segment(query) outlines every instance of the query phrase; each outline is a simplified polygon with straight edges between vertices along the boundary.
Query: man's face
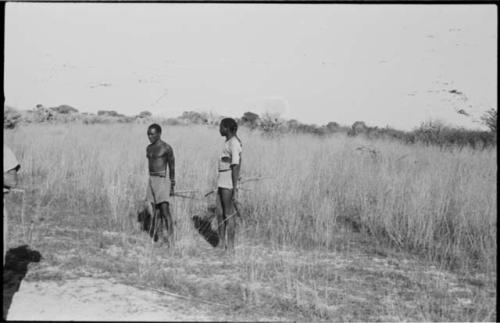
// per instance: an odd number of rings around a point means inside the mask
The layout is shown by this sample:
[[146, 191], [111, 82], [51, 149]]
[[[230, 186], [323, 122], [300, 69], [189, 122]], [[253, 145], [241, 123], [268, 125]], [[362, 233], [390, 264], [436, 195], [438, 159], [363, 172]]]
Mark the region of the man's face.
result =
[[147, 132], [147, 135], [149, 140], [151, 144], [153, 144], [159, 140], [161, 135], [157, 130], [153, 128], [149, 128]]
[[227, 128], [225, 127], [221, 124], [219, 129], [221, 136], [226, 136], [227, 132]]

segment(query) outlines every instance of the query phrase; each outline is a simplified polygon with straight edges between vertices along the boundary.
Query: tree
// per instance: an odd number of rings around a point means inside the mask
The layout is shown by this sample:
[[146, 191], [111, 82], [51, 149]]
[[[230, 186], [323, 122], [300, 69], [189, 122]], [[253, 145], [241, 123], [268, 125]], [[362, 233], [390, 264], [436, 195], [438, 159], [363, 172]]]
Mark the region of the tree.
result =
[[432, 119], [422, 122], [419, 128], [414, 131], [417, 140], [426, 144], [431, 144], [442, 145], [444, 142], [443, 138], [444, 138], [443, 134], [451, 128], [445, 124], [444, 121], [437, 119]]
[[99, 110], [97, 113], [98, 116], [102, 116], [117, 117], [124, 117], [124, 115], [122, 114], [120, 114], [113, 110]]
[[286, 126], [289, 132], [295, 133], [301, 125], [299, 121], [295, 119], [290, 119], [286, 121]]
[[260, 124], [261, 129], [266, 133], [271, 135], [276, 133], [281, 124], [283, 123], [280, 117], [279, 113], [275, 113], [265, 112], [262, 117]]
[[327, 132], [337, 132], [339, 129], [339, 124], [336, 122], [330, 122], [326, 125], [326, 129], [329, 131]]
[[186, 120], [191, 123], [196, 124], [207, 124], [208, 122], [207, 118], [202, 115], [201, 113], [194, 111], [184, 111], [181, 116], [180, 119], [182, 119]]
[[67, 105], [62, 104], [64, 105], [57, 106], [59, 107], [55, 107], [49, 108], [57, 112], [63, 114], [76, 113], [80, 112], [75, 108], [71, 106]]
[[143, 111], [139, 113], [138, 117], [141, 118], [148, 118], [152, 116], [152, 113], [148, 111]]
[[9, 106], [4, 106], [4, 128], [12, 129], [16, 127], [16, 126], [21, 120], [21, 114], [15, 109]]
[[355, 136], [366, 131], [367, 129], [365, 122], [361, 121], [358, 121], [354, 122], [351, 128], [348, 133], [349, 136]]
[[491, 132], [495, 132], [496, 134], [497, 128], [497, 110], [493, 109], [488, 109], [480, 118], [482, 123], [489, 128]]
[[254, 129], [258, 126], [260, 118], [258, 114], [251, 112], [245, 112], [242, 117], [241, 119], [243, 124], [247, 126], [252, 129]]

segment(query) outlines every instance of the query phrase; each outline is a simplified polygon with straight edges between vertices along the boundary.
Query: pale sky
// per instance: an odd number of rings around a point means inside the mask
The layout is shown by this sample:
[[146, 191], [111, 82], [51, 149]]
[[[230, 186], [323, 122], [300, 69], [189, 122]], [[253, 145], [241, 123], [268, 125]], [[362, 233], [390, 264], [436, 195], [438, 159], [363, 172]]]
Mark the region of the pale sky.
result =
[[[400, 5], [280, 4], [66, 3], [6, 3], [5, 26], [5, 64], [4, 89], [6, 104], [21, 109], [32, 109], [39, 103], [49, 107], [67, 103], [85, 113], [104, 109], [132, 115], [147, 109], [157, 115], [174, 117], [186, 110], [209, 111], [238, 118], [245, 112], [280, 112], [284, 118], [321, 125], [333, 120], [347, 126], [360, 119], [371, 126], [390, 126], [407, 131], [430, 119], [440, 119], [452, 125], [478, 127], [473, 121], [489, 108], [497, 108], [497, 10], [495, 5]], [[467, 117], [456, 113], [463, 108], [474, 117]]]

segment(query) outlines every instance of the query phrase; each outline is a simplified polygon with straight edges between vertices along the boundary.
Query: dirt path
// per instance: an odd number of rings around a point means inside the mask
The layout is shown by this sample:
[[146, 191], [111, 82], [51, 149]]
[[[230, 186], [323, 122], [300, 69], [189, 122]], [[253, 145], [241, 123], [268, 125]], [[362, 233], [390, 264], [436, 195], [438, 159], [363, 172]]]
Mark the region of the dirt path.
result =
[[33, 282], [23, 281], [19, 290], [14, 296], [7, 318], [9, 320], [62, 320], [107, 321], [202, 321], [213, 320], [205, 304], [195, 304], [189, 301], [151, 291], [141, 289], [104, 279], [88, 278], [87, 277], [61, 282], [50, 281], [40, 282]]

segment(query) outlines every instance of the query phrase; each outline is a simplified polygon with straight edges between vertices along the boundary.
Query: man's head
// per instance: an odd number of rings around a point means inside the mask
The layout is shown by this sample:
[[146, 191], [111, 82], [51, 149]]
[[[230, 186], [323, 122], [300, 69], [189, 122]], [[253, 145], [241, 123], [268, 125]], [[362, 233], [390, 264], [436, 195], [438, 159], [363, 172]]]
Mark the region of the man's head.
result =
[[238, 126], [235, 120], [231, 118], [225, 118], [221, 120], [220, 125], [220, 132], [221, 136], [226, 136], [232, 134], [236, 134], [238, 127]]
[[152, 124], [148, 127], [147, 134], [149, 141], [150, 139], [151, 144], [153, 144], [155, 143], [160, 139], [162, 130], [160, 126], [157, 124]]

